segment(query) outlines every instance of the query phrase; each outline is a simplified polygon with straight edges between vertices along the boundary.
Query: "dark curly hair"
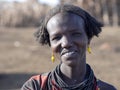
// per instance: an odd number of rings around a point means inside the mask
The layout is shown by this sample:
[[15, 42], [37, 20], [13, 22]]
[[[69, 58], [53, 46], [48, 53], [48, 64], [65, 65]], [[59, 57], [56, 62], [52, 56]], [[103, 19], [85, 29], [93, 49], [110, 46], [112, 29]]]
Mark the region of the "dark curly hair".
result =
[[49, 34], [46, 27], [47, 25], [47, 23], [51, 17], [52, 17], [58, 13], [64, 12], [73, 13], [80, 16], [81, 17], [82, 17], [85, 23], [85, 31], [89, 40], [91, 40], [93, 36], [97, 36], [98, 38], [98, 35], [101, 31], [101, 27], [103, 27], [103, 24], [97, 21], [97, 20], [84, 10], [77, 6], [71, 5], [59, 5], [49, 11], [46, 15], [47, 16], [42, 17], [42, 18], [40, 22], [40, 26], [38, 30], [37, 31], [36, 33], [35, 31], [35, 36], [38, 42], [43, 45], [47, 44], [50, 45], [49, 36]]

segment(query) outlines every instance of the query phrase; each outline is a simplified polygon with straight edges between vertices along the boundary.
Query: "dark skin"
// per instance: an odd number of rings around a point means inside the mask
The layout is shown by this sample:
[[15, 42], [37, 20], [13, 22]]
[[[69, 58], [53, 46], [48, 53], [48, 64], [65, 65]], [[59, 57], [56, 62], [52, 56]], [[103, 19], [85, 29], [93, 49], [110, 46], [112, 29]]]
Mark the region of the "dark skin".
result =
[[[49, 20], [47, 24], [47, 29], [49, 34], [50, 40], [51, 48], [54, 54], [60, 55], [59, 56], [62, 63], [61, 64], [60, 69], [62, 73], [62, 77], [65, 82], [69, 85], [77, 84], [81, 82], [85, 79], [85, 76], [87, 72], [86, 65], [86, 48], [90, 42], [90, 40], [88, 40], [88, 38], [85, 32], [85, 27], [84, 21], [80, 16], [70, 13], [58, 13]], [[98, 82], [99, 86], [101, 89], [99, 90], [116, 90], [111, 86], [101, 81]]]
[[[72, 81], [79, 80], [76, 82], [80, 82], [83, 81], [86, 71], [86, 65], [85, 60], [86, 54], [86, 48], [88, 41], [87, 36], [84, 30], [84, 23], [83, 19], [77, 16], [72, 14], [64, 15], [58, 14], [56, 15], [50, 19], [47, 25], [48, 32], [50, 36], [50, 39], [51, 47], [54, 53], [58, 53], [62, 62], [61, 67], [60, 66], [61, 71], [65, 77], [64, 76], [64, 81], [65, 79], [66, 83], [71, 84], [76, 83]], [[80, 75], [81, 77], [81, 78], [79, 77]], [[79, 20], [77, 19], [79, 18]]]

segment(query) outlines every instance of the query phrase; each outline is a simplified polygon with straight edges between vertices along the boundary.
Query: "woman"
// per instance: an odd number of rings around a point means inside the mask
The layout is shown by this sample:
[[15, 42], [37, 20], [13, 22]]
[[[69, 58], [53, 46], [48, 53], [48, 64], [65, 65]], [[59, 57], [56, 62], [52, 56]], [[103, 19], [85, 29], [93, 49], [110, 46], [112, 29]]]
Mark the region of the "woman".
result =
[[52, 50], [53, 54], [51, 59], [54, 61], [55, 57], [54, 55], [59, 55], [59, 58], [61, 62], [54, 70], [44, 74], [38, 75], [32, 77], [23, 85], [22, 90], [116, 90], [113, 86], [106, 83], [97, 79], [94, 74], [92, 69], [91, 68], [87, 63], [86, 65], [86, 48], [88, 48], [88, 52], [91, 53], [89, 46], [91, 40], [93, 36], [97, 36], [101, 32], [101, 28], [103, 25], [96, 20], [85, 11], [80, 8], [76, 6], [70, 5], [63, 5], [55, 7], [51, 10], [50, 11], [41, 22], [39, 30], [36, 32], [35, 37], [36, 35], [38, 41], [43, 45], [45, 44], [49, 44]]

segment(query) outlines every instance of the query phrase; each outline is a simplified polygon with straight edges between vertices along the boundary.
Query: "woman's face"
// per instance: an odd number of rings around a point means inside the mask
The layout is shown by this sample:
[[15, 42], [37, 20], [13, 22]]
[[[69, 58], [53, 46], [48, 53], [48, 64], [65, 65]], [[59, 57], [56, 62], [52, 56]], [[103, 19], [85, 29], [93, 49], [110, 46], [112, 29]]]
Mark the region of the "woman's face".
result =
[[80, 16], [70, 13], [59, 13], [57, 14], [50, 19], [47, 24], [47, 29], [49, 34], [51, 47], [53, 51], [53, 52], [58, 54], [62, 62], [63, 63], [69, 65], [75, 65], [80, 63], [81, 62], [85, 61], [86, 53], [86, 47], [88, 43], [87, 34], [86, 36], [84, 25], [85, 27], [84, 22], [84, 21]]

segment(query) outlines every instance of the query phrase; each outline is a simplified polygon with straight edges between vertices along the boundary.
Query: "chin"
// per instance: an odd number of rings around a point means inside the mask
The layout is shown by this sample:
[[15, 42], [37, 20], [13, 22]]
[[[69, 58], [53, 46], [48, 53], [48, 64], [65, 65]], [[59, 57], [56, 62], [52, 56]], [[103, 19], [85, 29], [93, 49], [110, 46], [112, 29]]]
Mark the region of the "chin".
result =
[[62, 63], [63, 63], [69, 66], [76, 66], [79, 62], [80, 61], [78, 57], [78, 55], [68, 56], [62, 55], [64, 56], [61, 56]]
[[64, 60], [61, 62], [68, 66], [71, 66], [72, 67], [77, 65], [79, 63], [74, 59], [66, 59], [68, 60]]
[[70, 62], [66, 63], [66, 65], [72, 67], [76, 67], [78, 65], [74, 63], [68, 63]]

